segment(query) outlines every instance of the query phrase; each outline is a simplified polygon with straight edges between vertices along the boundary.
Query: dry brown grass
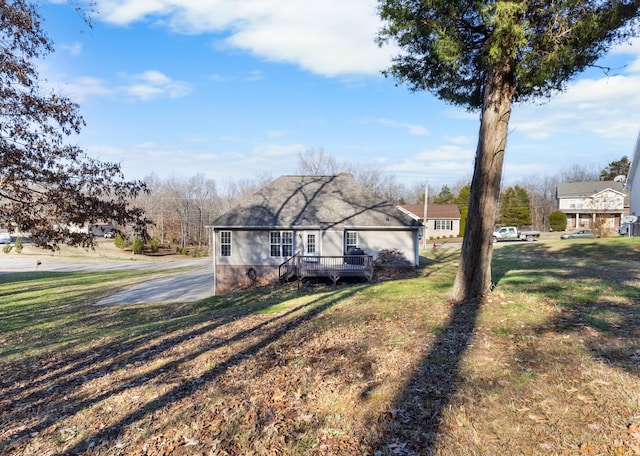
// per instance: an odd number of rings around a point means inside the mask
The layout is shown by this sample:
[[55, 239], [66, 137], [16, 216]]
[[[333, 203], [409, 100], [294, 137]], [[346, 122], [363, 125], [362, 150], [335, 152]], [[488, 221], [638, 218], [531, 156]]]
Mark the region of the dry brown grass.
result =
[[[495, 257], [496, 292], [480, 306], [473, 303], [451, 306], [446, 299], [456, 266], [456, 250], [429, 250], [418, 276], [380, 283], [321, 288], [296, 292], [295, 288], [261, 289], [193, 304], [95, 309], [87, 299], [46, 300], [48, 306], [67, 306], [80, 321], [90, 315], [96, 334], [77, 343], [30, 346], [25, 355], [0, 358], [0, 454], [53, 454], [160, 455], [165, 454], [254, 455], [368, 455], [640, 454], [640, 241], [613, 239], [590, 242], [539, 243], [497, 248]], [[19, 300], [27, 310], [29, 282], [0, 298], [0, 316], [9, 318]], [[13, 334], [2, 330], [2, 348], [6, 348]]]

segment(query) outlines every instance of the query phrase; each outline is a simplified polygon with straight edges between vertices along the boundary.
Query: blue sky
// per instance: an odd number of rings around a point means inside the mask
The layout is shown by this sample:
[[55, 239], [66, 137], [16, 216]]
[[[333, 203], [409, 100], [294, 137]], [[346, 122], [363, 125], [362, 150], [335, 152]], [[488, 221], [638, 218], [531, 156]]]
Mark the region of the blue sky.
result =
[[[280, 0], [98, 0], [91, 30], [65, 0], [57, 0], [40, 4], [45, 27], [57, 50], [42, 62], [40, 72], [50, 87], [79, 103], [87, 125], [79, 137], [70, 139], [101, 160], [120, 163], [127, 179], [139, 179], [153, 173], [163, 178], [173, 175], [188, 177], [200, 173], [218, 182], [297, 173], [299, 154], [318, 148], [339, 159], [362, 165], [379, 165], [399, 182], [409, 186], [427, 181], [434, 189], [471, 178], [479, 125], [478, 116], [440, 101], [428, 93], [414, 93], [381, 75], [395, 49], [389, 47], [380, 49], [373, 40], [380, 25], [374, 0], [337, 0], [284, 2]], [[518, 104], [513, 109], [503, 180], [506, 185], [536, 176], [552, 176], [575, 165], [598, 170], [625, 155], [631, 157], [640, 127], [640, 39], [631, 45], [618, 47], [601, 63], [614, 69], [608, 74], [593, 68], [571, 83], [565, 93], [542, 105]]]

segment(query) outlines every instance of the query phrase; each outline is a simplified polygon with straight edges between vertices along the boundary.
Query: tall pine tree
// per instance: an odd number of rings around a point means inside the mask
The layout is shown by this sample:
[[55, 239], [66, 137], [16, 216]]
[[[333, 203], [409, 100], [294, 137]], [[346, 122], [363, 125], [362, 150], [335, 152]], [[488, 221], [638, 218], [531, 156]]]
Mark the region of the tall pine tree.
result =
[[514, 102], [546, 98], [563, 89], [570, 78], [595, 63], [615, 44], [639, 33], [640, 0], [557, 0], [552, 2], [536, 0], [379, 0], [379, 13], [385, 24], [379, 35], [380, 44], [391, 41], [399, 47], [399, 53], [386, 73], [416, 91], [428, 90], [443, 100], [480, 112], [480, 125], [468, 215], [473, 222], [466, 225], [459, 266], [452, 293], [454, 302], [482, 298], [491, 288], [492, 235], [498, 203], [511, 109]]

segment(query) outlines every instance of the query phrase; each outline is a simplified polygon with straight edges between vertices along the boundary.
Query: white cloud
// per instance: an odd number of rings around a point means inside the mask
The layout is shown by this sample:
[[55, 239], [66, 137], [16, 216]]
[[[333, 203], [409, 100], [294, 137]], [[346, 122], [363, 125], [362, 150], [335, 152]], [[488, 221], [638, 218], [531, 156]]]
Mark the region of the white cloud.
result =
[[405, 181], [423, 182], [428, 180], [430, 185], [437, 187], [454, 182], [469, 175], [472, 170], [475, 153], [475, 147], [462, 147], [455, 145], [445, 145], [419, 151], [400, 160], [389, 162], [384, 168], [389, 174], [402, 176]]
[[266, 132], [266, 136], [269, 138], [270, 138], [274, 139], [283, 137], [287, 135], [287, 133], [286, 131], [278, 130], [270, 130]]
[[[103, 79], [92, 77], [79, 77], [65, 83], [55, 84], [50, 84], [55, 90], [59, 91], [76, 102], [81, 103], [91, 96], [97, 96], [106, 97], [122, 95], [127, 95], [134, 100], [145, 101], [160, 97], [177, 98], [188, 95], [191, 91], [190, 87], [186, 82], [174, 80], [160, 72], [152, 70], [137, 74], [131, 75], [124, 73], [117, 74], [120, 81], [117, 85]], [[58, 76], [57, 79], [67, 79], [63, 76]]]
[[371, 123], [389, 126], [392, 127], [405, 129], [409, 134], [413, 135], [422, 136], [426, 136], [430, 134], [428, 130], [422, 125], [403, 122], [393, 120], [385, 118], [371, 118], [367, 119], [363, 119], [362, 123], [367, 124]]
[[515, 106], [510, 124], [510, 130], [522, 133], [532, 139], [545, 139], [558, 135], [574, 134], [581, 131], [595, 134], [603, 138], [618, 139], [626, 139], [636, 136], [640, 117], [640, 74], [608, 76], [597, 79], [583, 79], [569, 85], [566, 91], [554, 97], [545, 105], [537, 106], [523, 104]]
[[81, 43], [75, 42], [73, 43], [64, 43], [58, 46], [58, 48], [62, 51], [64, 51], [73, 56], [77, 56], [81, 54], [83, 49], [83, 47]]
[[55, 88], [65, 96], [68, 97], [75, 102], [80, 103], [84, 102], [89, 96], [109, 96], [114, 94], [115, 90], [111, 88], [101, 79], [90, 77], [79, 77], [67, 83], [60, 84]]
[[104, 161], [120, 163], [123, 171], [128, 179], [141, 179], [150, 173], [148, 164], [161, 162], [163, 166], [152, 171], [164, 178], [174, 174], [187, 176], [203, 173], [209, 178], [218, 180], [247, 178], [274, 169], [274, 159], [283, 162], [277, 169], [278, 174], [291, 174], [295, 172], [298, 154], [309, 147], [301, 144], [256, 144], [250, 151], [244, 152], [232, 149], [215, 152], [206, 149], [197, 151], [174, 144], [160, 144], [152, 141], [134, 144], [124, 144], [118, 147], [102, 145], [92, 145], [86, 148], [91, 155]]
[[272, 157], [278, 157], [280, 158], [289, 156], [295, 159], [299, 153], [308, 149], [308, 146], [300, 144], [260, 144], [253, 147], [253, 149], [251, 153], [254, 158], [260, 160], [267, 159], [266, 162], [270, 161]]
[[327, 0], [320, 2], [313, 0], [298, 0], [294, 2], [284, 2], [280, 0], [128, 0], [98, 0], [97, 7], [100, 14], [96, 19], [119, 25], [125, 25], [139, 21], [151, 21], [168, 27], [177, 32], [186, 34], [205, 33], [223, 33], [227, 34], [218, 45], [224, 45], [245, 51], [268, 60], [291, 63], [317, 74], [328, 76], [355, 74], [376, 74], [388, 65], [394, 49], [390, 46], [380, 49], [373, 40], [382, 24], [377, 14], [377, 0]]
[[138, 100], [147, 101], [151, 99], [160, 97], [177, 98], [188, 95], [191, 90], [189, 86], [186, 82], [173, 80], [159, 71], [149, 70], [139, 74], [131, 75], [121, 73], [120, 78], [125, 80], [127, 84], [120, 86], [119, 90]]
[[452, 143], [457, 144], [469, 144], [473, 143], [478, 140], [476, 139], [478, 138], [471, 138], [467, 136], [444, 136], [443, 139]]
[[250, 72], [248, 76], [244, 79], [247, 81], [259, 81], [264, 79], [264, 76], [261, 70], [254, 70], [254, 71]]

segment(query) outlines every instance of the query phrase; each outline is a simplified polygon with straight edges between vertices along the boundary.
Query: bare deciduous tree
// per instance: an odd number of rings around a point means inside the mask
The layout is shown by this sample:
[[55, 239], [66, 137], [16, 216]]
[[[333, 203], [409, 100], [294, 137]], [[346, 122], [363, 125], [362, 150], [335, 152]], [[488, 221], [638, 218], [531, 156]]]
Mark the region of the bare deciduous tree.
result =
[[52, 248], [63, 242], [73, 245], [91, 246], [94, 242], [88, 229], [81, 231], [74, 229], [105, 221], [121, 224], [134, 224], [142, 231], [144, 224], [141, 209], [131, 206], [130, 201], [146, 189], [142, 182], [125, 180], [119, 164], [99, 162], [78, 147], [67, 143], [69, 137], [80, 132], [85, 123], [78, 111], [78, 105], [56, 93], [45, 93], [40, 87], [35, 60], [53, 51], [53, 45], [42, 28], [42, 22], [37, 3], [23, 0], [0, 3], [0, 225], [17, 231], [30, 233], [35, 244]]

